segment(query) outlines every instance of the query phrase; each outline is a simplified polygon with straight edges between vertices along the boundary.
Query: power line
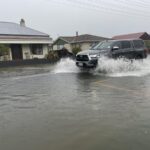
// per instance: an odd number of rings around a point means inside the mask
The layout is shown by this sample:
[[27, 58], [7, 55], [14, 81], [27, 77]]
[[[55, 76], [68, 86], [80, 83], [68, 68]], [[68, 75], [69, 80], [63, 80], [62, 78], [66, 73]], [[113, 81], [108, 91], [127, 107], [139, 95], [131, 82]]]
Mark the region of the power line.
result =
[[[100, 12], [111, 13], [119, 15], [124, 15], [132, 17], [130, 16], [132, 16], [144, 18], [148, 18], [150, 17], [148, 14], [144, 15], [146, 14], [141, 14], [141, 12], [133, 11], [132, 12], [121, 10], [123, 9], [118, 9], [111, 7], [113, 8], [107, 8], [106, 6], [95, 3], [94, 4], [90, 2], [85, 1], [73, 0], [61, 0], [61, 4], [73, 4], [74, 6], [81, 7], [87, 9], [95, 10]], [[55, 1], [56, 3], [60, 3], [60, 1], [56, 0], [52, 0], [50, 1]], [[110, 4], [109, 5], [110, 7]]]
[[[93, 3], [89, 1], [85, 1], [85, 0], [84, 1], [76, 0], [77, 1], [73, 0], [65, 0], [68, 1], [70, 3], [76, 3], [76, 4], [85, 6], [95, 8], [93, 9], [97, 8], [95, 9], [101, 9], [102, 11], [102, 9], [106, 10], [107, 8], [107, 11], [116, 12], [124, 14], [133, 15], [139, 15], [145, 17], [150, 17], [150, 14], [149, 16], [146, 12], [146, 14], [142, 12], [139, 12], [130, 10], [130, 13], [129, 10], [125, 10], [111, 7], [106, 8], [106, 6], [102, 4], [102, 5], [97, 4], [99, 3]], [[108, 5], [110, 6], [110, 4]]]
[[[129, 0], [135, 2], [136, 3], [146, 7], [150, 7], [150, 3], [146, 1], [142, 0], [143, 1], [139, 0]], [[124, 0], [122, 1], [129, 2], [128, 0]]]
[[[130, 7], [135, 8], [135, 6], [139, 8], [143, 8], [142, 9], [144, 8], [149, 10], [150, 8], [150, 6], [146, 5], [142, 5], [144, 4], [140, 5], [142, 4], [135, 0], [134, 1], [132, 0], [128, 1], [124, 0], [113, 0], [114, 2], [114, 3], [118, 4], [118, 3], [124, 6], [124, 5]], [[99, 2], [98, 0], [96, 1]]]
[[[102, 1], [104, 2], [97, 0], [88, 0], [86, 1], [92, 2], [98, 5], [104, 5], [102, 4], [110, 5], [116, 8], [117, 7], [117, 9], [122, 11], [122, 9], [125, 9], [126, 8], [135, 13], [136, 12], [137, 14], [137, 10], [138, 11], [142, 11], [140, 10], [138, 9], [141, 8], [140, 9], [144, 8], [140, 6], [137, 7], [139, 7], [139, 8], [138, 8], [136, 8], [131, 5], [127, 5], [125, 2], [125, 4], [123, 3], [119, 3], [119, 9], [118, 8], [117, 5], [118, 7], [118, 3], [114, 2], [116, 3], [106, 2], [108, 1]], [[149, 13], [150, 13], [149, 11], [150, 11], [150, 10], [147, 11], [143, 11], [143, 9], [142, 12], [145, 16], [145, 12], [146, 14]]]

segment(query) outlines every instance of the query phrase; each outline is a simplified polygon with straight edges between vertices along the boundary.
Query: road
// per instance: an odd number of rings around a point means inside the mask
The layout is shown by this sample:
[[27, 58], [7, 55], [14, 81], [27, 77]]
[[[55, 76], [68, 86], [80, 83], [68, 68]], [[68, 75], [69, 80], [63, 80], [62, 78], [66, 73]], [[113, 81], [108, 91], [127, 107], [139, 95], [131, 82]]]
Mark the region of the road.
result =
[[101, 150], [149, 150], [150, 146], [150, 91], [150, 57], [146, 60], [142, 61], [128, 62], [121, 60], [104, 60], [99, 62], [100, 64], [96, 70], [86, 71], [82, 71], [75, 67], [74, 62], [69, 59], [62, 60], [62, 61], [55, 65], [48, 65], [0, 69], [0, 149], [3, 150]]

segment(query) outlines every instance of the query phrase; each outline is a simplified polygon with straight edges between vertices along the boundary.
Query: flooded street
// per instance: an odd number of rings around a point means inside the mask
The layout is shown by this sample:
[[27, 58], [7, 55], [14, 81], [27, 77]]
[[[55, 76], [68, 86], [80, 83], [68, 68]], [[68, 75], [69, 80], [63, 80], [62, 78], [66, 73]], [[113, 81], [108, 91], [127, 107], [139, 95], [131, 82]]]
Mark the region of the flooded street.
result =
[[86, 71], [81, 71], [74, 65], [74, 61], [69, 59], [62, 60], [62, 61], [55, 65], [48, 65], [28, 67], [18, 67], [14, 68], [0, 69], [0, 150], [110, 150], [149, 150], [150, 146], [150, 78], [150, 57], [143, 61], [137, 61], [131, 62], [123, 60], [100, 60], [99, 65], [96, 70]]

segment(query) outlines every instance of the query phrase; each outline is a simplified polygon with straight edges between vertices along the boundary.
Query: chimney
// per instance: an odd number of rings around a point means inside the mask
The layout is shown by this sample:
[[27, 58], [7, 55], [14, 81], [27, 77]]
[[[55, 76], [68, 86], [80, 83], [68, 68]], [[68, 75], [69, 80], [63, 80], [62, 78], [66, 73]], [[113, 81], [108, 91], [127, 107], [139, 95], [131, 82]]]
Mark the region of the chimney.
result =
[[25, 20], [23, 19], [20, 20], [20, 25], [21, 27], [25, 27], [26, 25], [25, 24]]
[[77, 30], [76, 35], [77, 37], [79, 35]]

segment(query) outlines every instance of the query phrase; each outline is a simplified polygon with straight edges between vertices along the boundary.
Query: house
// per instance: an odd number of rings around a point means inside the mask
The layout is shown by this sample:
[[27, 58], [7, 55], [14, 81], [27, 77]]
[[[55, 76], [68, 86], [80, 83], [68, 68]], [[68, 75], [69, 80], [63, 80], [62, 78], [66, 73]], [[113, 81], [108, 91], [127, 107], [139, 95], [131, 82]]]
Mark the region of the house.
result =
[[52, 49], [55, 50], [60, 50], [64, 48], [68, 50], [70, 52], [72, 52], [72, 49], [78, 47], [82, 48], [80, 49], [82, 50], [86, 50], [98, 43], [104, 40], [108, 40], [108, 38], [97, 36], [87, 34], [79, 35], [78, 36], [78, 32], [77, 31], [76, 36], [62, 36], [58, 38], [57, 39], [52, 45]]
[[[9, 49], [7, 60], [21, 60], [32, 59], [36, 58], [41, 59], [45, 58], [45, 56], [48, 52], [48, 47], [52, 42], [52, 40], [49, 35], [36, 30], [30, 28], [25, 25], [25, 23], [24, 19], [21, 19], [20, 24], [9, 22], [0, 22], [0, 44], [3, 45], [7, 45]], [[3, 56], [2, 57], [1, 55], [0, 60], [3, 60]], [[5, 59], [6, 61], [6, 58]]]
[[146, 32], [141, 32], [139, 33], [132, 33], [130, 34], [118, 35], [111, 38], [115, 40], [130, 39], [139, 39], [146, 40], [150, 40], [150, 35]]

